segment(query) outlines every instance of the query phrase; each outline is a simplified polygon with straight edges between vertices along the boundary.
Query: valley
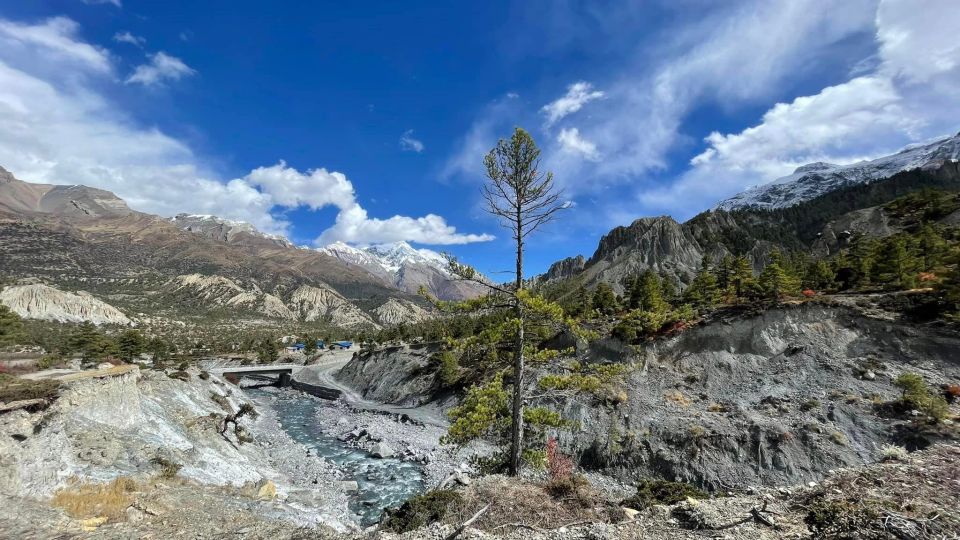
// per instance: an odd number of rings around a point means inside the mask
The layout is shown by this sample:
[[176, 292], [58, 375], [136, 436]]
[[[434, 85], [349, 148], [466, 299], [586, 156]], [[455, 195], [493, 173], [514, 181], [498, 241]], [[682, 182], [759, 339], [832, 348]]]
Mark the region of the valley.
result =
[[[507, 284], [493, 282], [466, 263], [405, 243], [303, 247], [244, 223], [208, 215], [179, 214], [170, 219], [135, 211], [110, 192], [85, 187], [32, 184], [0, 170], [0, 465], [0, 536], [118, 538], [156, 536], [361, 539], [494, 538], [701, 538], [704, 532], [739, 538], [847, 538], [852, 531], [870, 531], [866, 538], [942, 538], [960, 532], [956, 455], [960, 448], [960, 173], [957, 135], [856, 166], [804, 165], [792, 176], [734, 197], [682, 223], [666, 216], [643, 218], [605, 233], [592, 256], [574, 255], [554, 263], [546, 273]], [[522, 438], [514, 440], [518, 409]]]

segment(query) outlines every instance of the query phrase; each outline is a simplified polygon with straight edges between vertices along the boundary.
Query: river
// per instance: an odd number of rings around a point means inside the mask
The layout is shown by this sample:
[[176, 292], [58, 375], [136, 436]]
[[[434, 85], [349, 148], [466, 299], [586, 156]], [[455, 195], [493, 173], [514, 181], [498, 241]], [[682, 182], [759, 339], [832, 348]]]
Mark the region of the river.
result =
[[296, 441], [312, 449], [315, 454], [336, 465], [343, 474], [344, 480], [355, 480], [360, 489], [351, 496], [350, 509], [358, 516], [358, 520], [364, 527], [379, 521], [385, 509], [397, 507], [411, 497], [423, 491], [425, 486], [423, 470], [417, 464], [393, 458], [379, 459], [364, 451], [350, 446], [329, 435], [325, 434], [318, 420], [317, 412], [320, 407], [326, 406], [324, 402], [305, 395], [293, 392], [273, 393], [247, 389], [249, 394], [267, 398], [276, 397], [272, 404], [283, 429]]

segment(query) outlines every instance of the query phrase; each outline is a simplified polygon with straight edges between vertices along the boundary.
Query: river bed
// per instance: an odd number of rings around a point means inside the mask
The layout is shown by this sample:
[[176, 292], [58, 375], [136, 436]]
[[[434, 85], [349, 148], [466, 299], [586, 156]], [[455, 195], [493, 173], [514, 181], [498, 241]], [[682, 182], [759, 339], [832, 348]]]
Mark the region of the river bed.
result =
[[344, 480], [357, 482], [358, 492], [350, 494], [350, 510], [357, 515], [360, 524], [366, 526], [378, 522], [386, 509], [400, 506], [403, 502], [425, 489], [424, 473], [420, 465], [394, 458], [377, 459], [366, 451], [352, 447], [336, 438], [324, 433], [324, 426], [320, 422], [320, 409], [334, 405], [307, 395], [292, 391], [276, 392], [248, 389], [248, 394], [269, 399], [282, 428], [291, 438], [311, 450], [318, 456], [334, 464], [341, 472]]

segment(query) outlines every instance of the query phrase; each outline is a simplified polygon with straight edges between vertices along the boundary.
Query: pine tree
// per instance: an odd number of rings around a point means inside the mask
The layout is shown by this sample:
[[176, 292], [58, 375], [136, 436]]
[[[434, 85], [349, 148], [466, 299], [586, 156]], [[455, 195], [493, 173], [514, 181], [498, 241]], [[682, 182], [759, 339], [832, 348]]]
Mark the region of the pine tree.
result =
[[907, 238], [901, 235], [884, 239], [881, 245], [877, 260], [872, 273], [875, 280], [879, 282], [900, 288], [912, 288], [916, 283], [916, 274], [919, 261], [915, 253], [911, 250]]
[[823, 259], [821, 259], [808, 264], [803, 280], [805, 286], [818, 291], [825, 290], [833, 287], [835, 279], [835, 273], [828, 262]]
[[676, 284], [672, 278], [665, 275], [660, 275], [660, 282], [663, 300], [670, 306], [677, 304], [679, 300], [678, 290]]
[[921, 263], [921, 270], [928, 271], [932, 271], [942, 262], [947, 250], [947, 244], [937, 227], [929, 224], [925, 224], [920, 231], [918, 241], [919, 255]]
[[770, 299], [776, 300], [780, 299], [783, 295], [795, 294], [800, 283], [785, 266], [784, 260], [781, 254], [776, 250], [771, 256], [771, 262], [765, 266], [760, 276], [759, 281], [760, 286], [766, 297]]
[[732, 283], [732, 278], [735, 262], [735, 258], [728, 254], [723, 257], [718, 266], [716, 271], [717, 285], [721, 291], [725, 291], [731, 287]]
[[22, 332], [23, 326], [21, 319], [17, 314], [4, 305], [0, 303], [0, 346], [3, 346], [15, 344], [22, 340], [24, 336]]
[[731, 268], [730, 283], [734, 291], [735, 296], [740, 299], [746, 298], [752, 292], [756, 285], [756, 280], [753, 274], [753, 270], [748, 259], [744, 256], [740, 256], [734, 260]]
[[638, 286], [638, 308], [644, 311], [653, 312], [660, 312], [665, 311], [670, 307], [664, 299], [662, 286], [660, 278], [653, 271], [648, 269], [641, 274]]
[[592, 308], [602, 314], [609, 315], [615, 313], [618, 308], [616, 297], [611, 287], [606, 282], [600, 282], [595, 289], [592, 300]]
[[117, 342], [120, 358], [129, 362], [144, 352], [145, 343], [143, 335], [137, 329], [128, 329], [118, 337]]
[[712, 267], [712, 262], [709, 256], [705, 256], [698, 272], [694, 279], [684, 292], [684, 296], [686, 300], [698, 308], [709, 308], [719, 303], [721, 299], [721, 292], [719, 286], [717, 277], [715, 276]]

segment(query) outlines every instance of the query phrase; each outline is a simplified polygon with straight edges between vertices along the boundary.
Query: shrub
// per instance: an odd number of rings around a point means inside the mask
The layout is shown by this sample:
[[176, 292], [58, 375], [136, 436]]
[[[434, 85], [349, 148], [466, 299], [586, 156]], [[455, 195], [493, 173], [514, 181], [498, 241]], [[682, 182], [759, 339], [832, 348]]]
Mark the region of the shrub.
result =
[[65, 360], [62, 357], [54, 355], [47, 355], [38, 360], [36, 366], [38, 370], [44, 370], [62, 366]]
[[543, 487], [553, 498], [558, 500], [573, 499], [583, 503], [588, 503], [594, 500], [594, 494], [590, 483], [585, 476], [577, 474], [573, 474], [563, 478], [550, 479]]
[[5, 374], [0, 374], [0, 402], [9, 403], [15, 401], [34, 399], [45, 399], [50, 400], [55, 399], [58, 393], [60, 382], [55, 380], [42, 379], [40, 380], [31, 380]]
[[817, 399], [811, 399], [804, 402], [800, 405], [800, 409], [805, 412], [808, 412], [815, 409], [820, 408], [821, 404]]
[[839, 431], [832, 431], [829, 436], [832, 441], [837, 444], [841, 446], [845, 446], [848, 444], [848, 440], [845, 434]]
[[182, 465], [162, 457], [157, 456], [150, 460], [151, 463], [160, 467], [160, 473], [157, 475], [161, 478], [168, 479], [175, 477], [179, 472], [182, 467]]
[[642, 510], [654, 505], [672, 505], [683, 501], [689, 498], [696, 499], [703, 499], [708, 497], [707, 493], [688, 483], [659, 480], [643, 480], [637, 485], [637, 494], [621, 502], [621, 506], [638, 510]]
[[881, 448], [881, 461], [885, 462], [894, 461], [902, 461], [906, 460], [908, 453], [904, 447], [890, 444], [884, 444]]
[[61, 508], [70, 516], [76, 518], [89, 518], [103, 516], [114, 522], [121, 519], [125, 516], [125, 510], [134, 501], [131, 492], [136, 491], [136, 484], [131, 478], [120, 477], [107, 484], [100, 484], [75, 482], [71, 485], [56, 492], [51, 500], [51, 504]]
[[451, 386], [459, 381], [460, 377], [460, 366], [456, 355], [451, 351], [443, 351], [439, 356], [440, 367], [439, 376], [441, 384], [445, 387]]
[[226, 411], [230, 410], [229, 402], [225, 396], [212, 392], [211, 391], [210, 396], [212, 401], [213, 401]]
[[668, 401], [675, 403], [681, 407], [686, 408], [690, 406], [692, 402], [689, 398], [686, 397], [683, 393], [678, 390], [673, 390], [666, 393], [664, 397]]
[[385, 527], [390, 530], [399, 533], [411, 531], [441, 520], [450, 512], [452, 506], [462, 504], [463, 498], [458, 492], [451, 490], [435, 490], [415, 497], [407, 501], [398, 509], [387, 512]]
[[945, 399], [931, 390], [920, 375], [913, 373], [903, 373], [896, 379], [895, 383], [902, 391], [901, 403], [904, 407], [914, 409], [938, 421], [944, 420], [949, 412], [948, 404]]
[[546, 450], [547, 471], [551, 480], [563, 480], [569, 478], [573, 470], [574, 466], [573, 460], [559, 451], [557, 440], [552, 437], [548, 439]]
[[188, 372], [181, 370], [175, 371], [169, 374], [168, 377], [184, 381], [187, 381], [191, 378]]
[[198, 374], [200, 379], [205, 381], [210, 379], [210, 373], [206, 371], [202, 371]]
[[815, 538], [857, 538], [861, 532], [871, 528], [871, 523], [879, 517], [877, 513], [873, 508], [845, 500], [828, 500], [820, 499], [812, 502], [808, 507], [809, 512], [804, 521], [813, 533]]

